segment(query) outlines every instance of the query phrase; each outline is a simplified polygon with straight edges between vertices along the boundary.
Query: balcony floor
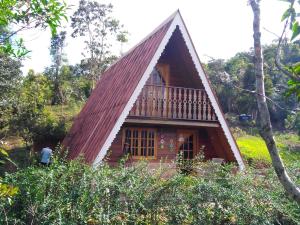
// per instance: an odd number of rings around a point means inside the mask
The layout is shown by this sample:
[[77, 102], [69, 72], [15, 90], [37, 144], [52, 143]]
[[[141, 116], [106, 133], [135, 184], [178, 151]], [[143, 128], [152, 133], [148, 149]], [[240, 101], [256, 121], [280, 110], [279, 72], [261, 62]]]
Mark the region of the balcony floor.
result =
[[132, 118], [130, 117], [125, 120], [126, 123], [143, 124], [163, 125], [172, 125], [181, 126], [200, 127], [218, 127], [220, 126], [218, 122], [207, 122], [191, 121], [173, 120], [152, 119], [142, 118]]

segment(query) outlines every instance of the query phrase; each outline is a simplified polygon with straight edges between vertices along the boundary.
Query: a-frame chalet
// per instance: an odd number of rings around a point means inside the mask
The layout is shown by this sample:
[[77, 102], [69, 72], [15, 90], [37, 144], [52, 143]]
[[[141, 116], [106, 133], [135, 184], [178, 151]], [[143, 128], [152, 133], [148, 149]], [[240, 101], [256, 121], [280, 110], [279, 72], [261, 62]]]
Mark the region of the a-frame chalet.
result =
[[106, 157], [109, 151], [108, 162], [112, 164], [116, 162], [126, 153], [130, 153], [132, 161], [144, 158], [149, 159], [149, 162], [157, 163], [161, 160], [172, 161], [181, 150], [184, 158], [190, 159], [202, 151], [207, 159], [220, 158], [227, 162], [237, 162], [240, 169], [245, 168], [240, 152], [226, 122], [219, 104], [201, 64], [180, 13], [177, 11], [142, 41], [104, 72], [88, 100], [74, 122], [70, 131], [63, 141], [64, 146], [69, 148], [69, 157], [73, 159], [80, 155], [84, 157], [86, 162], [96, 166]]

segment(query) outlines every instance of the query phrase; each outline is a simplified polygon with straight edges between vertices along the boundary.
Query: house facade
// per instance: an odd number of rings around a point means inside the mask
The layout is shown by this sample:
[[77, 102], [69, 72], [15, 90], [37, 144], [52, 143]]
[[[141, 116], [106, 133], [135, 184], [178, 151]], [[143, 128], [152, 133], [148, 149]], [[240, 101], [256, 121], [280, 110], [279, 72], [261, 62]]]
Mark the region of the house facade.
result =
[[242, 170], [244, 165], [238, 148], [226, 122], [224, 116], [209, 82], [208, 78], [204, 72], [185, 25], [178, 10], [157, 28], [141, 42], [105, 71], [84, 107], [76, 119], [69, 133], [63, 143], [69, 150], [69, 158], [75, 158], [81, 154], [90, 164], [97, 165], [104, 159], [111, 164], [117, 163], [124, 154], [129, 154], [132, 161], [147, 159], [150, 163], [165, 162], [172, 162], [180, 151], [185, 159], [192, 159], [198, 154], [204, 154], [206, 159], [218, 159], [227, 162], [236, 162]]

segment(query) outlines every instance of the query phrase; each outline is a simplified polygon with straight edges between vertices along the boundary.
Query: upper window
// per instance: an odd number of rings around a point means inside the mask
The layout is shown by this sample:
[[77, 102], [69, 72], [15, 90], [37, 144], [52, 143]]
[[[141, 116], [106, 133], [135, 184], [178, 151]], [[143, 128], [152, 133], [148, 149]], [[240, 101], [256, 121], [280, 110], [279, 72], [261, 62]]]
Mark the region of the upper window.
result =
[[166, 83], [159, 71], [155, 68], [154, 69], [151, 74], [147, 82], [147, 85], [154, 85], [161, 86], [165, 86]]
[[123, 145], [124, 153], [128, 153], [132, 155], [134, 157], [155, 157], [156, 147], [156, 133], [155, 129], [147, 128], [125, 128], [124, 131], [123, 141]]

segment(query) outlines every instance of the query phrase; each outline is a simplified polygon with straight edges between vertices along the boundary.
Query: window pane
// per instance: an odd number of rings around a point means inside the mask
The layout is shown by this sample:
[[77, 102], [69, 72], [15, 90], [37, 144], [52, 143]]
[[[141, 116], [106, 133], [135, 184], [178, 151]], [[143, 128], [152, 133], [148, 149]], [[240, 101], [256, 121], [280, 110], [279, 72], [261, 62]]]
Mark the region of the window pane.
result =
[[188, 152], [189, 151], [183, 151], [184, 160], [185, 159], [189, 159]]
[[124, 147], [124, 152], [128, 152], [130, 153], [134, 156], [141, 156], [145, 157], [150, 156], [154, 156], [154, 152], [155, 140], [154, 138], [155, 134], [153, 130], [147, 129], [140, 130], [135, 128], [127, 128], [125, 131], [125, 137], [124, 142], [125, 140]]

